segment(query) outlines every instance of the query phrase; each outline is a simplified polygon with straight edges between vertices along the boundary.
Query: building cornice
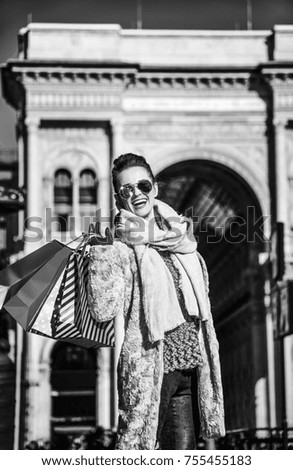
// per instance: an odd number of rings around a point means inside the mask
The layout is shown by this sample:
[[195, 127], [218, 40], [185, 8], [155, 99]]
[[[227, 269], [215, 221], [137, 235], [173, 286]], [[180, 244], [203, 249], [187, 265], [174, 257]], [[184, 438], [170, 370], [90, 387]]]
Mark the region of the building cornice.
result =
[[[143, 66], [136, 64], [96, 62], [58, 61], [21, 60], [17, 59], [8, 61], [2, 68], [2, 86], [4, 98], [16, 109], [22, 109], [26, 93], [30, 93], [30, 99], [38, 106], [35, 101], [39, 102], [37, 95], [44, 93], [44, 101], [59, 106], [59, 97], [66, 88], [67, 93], [93, 93], [97, 96], [97, 87], [106, 96], [104, 101], [87, 96], [85, 104], [89, 103], [93, 106], [102, 104], [119, 107], [118, 96], [124, 92], [133, 93], [152, 92], [169, 93], [174, 91], [180, 94], [180, 90], [185, 93], [208, 93], [233, 94], [250, 93], [254, 90], [264, 97], [269, 93], [269, 89], [279, 86], [292, 88], [293, 82], [293, 62], [269, 62], [260, 64], [256, 67], [225, 66], [197, 67], [185, 67]], [[110, 95], [117, 98], [114, 103]], [[31, 98], [33, 94], [37, 94], [35, 98]], [[46, 101], [46, 95], [51, 94]]]
[[203, 92], [242, 93], [261, 88], [263, 79], [259, 69], [254, 67], [225, 66], [209, 67], [167, 67], [157, 66], [147, 67], [136, 64], [110, 63], [59, 61], [54, 62], [50, 61], [10, 60], [2, 68], [2, 74], [3, 92], [5, 99], [17, 109], [21, 109], [21, 103], [27, 90], [38, 92], [62, 93], [62, 89], [73, 87], [81, 92], [92, 87], [98, 87], [116, 94], [126, 90], [132, 93], [140, 93], [144, 90], [151, 91], [169, 92], [173, 90], [177, 92], [181, 90], [185, 92]]

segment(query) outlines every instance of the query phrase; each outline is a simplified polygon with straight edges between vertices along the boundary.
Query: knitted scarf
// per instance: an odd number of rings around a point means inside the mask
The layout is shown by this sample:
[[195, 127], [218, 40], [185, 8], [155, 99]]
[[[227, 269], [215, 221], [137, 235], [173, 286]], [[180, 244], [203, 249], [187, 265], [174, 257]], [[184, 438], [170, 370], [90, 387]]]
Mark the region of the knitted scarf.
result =
[[[189, 315], [205, 320], [209, 318], [209, 308], [203, 273], [197, 253], [197, 243], [193, 234], [193, 226], [191, 220], [179, 215], [168, 205], [162, 201], [156, 200], [154, 208], [156, 219], [148, 221], [135, 215], [129, 211], [122, 209], [116, 218], [116, 235], [120, 240], [133, 248], [136, 256], [142, 288], [142, 298], [145, 318], [148, 329], [150, 342], [155, 342], [164, 338], [164, 333], [174, 329], [185, 321], [181, 310], [172, 276], [169, 270], [157, 251], [163, 250], [171, 252], [172, 259], [180, 274], [180, 286]], [[156, 221], [157, 216], [164, 228], [160, 228]]]

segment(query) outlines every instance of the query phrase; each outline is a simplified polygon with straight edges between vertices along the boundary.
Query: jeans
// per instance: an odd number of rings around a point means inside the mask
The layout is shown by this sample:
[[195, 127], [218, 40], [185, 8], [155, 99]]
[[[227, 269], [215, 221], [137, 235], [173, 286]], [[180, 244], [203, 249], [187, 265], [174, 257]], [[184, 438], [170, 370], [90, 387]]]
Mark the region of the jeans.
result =
[[164, 374], [161, 392], [161, 398], [159, 412], [159, 421], [157, 433], [157, 445], [159, 449], [186, 450], [191, 450], [196, 449], [196, 436], [198, 432], [199, 421], [198, 417], [197, 394], [196, 370], [192, 371], [184, 371], [174, 370], [176, 371]]

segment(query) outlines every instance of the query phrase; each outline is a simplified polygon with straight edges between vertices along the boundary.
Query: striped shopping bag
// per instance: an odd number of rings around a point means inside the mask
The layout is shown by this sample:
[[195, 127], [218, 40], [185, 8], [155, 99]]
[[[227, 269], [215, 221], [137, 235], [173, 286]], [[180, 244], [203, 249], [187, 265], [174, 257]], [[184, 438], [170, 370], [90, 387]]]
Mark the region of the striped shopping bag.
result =
[[88, 248], [83, 248], [72, 252], [68, 260], [55, 304], [53, 314], [51, 318], [51, 323], [53, 338], [73, 342], [82, 346], [84, 341], [87, 345], [92, 342], [92, 347], [111, 346], [115, 346], [114, 335], [114, 320], [103, 322], [98, 322], [91, 316], [87, 300], [88, 274], [89, 257]]

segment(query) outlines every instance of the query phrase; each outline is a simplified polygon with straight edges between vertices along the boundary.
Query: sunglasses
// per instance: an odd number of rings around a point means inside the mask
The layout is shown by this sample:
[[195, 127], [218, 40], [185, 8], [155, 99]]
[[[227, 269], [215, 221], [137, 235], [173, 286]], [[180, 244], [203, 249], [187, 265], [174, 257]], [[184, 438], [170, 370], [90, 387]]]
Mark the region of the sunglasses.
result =
[[143, 179], [145, 180], [141, 180], [134, 184], [127, 184], [120, 187], [119, 191], [119, 195], [124, 199], [128, 199], [133, 196], [134, 193], [134, 189], [137, 187], [142, 193], [149, 194], [153, 187], [153, 183], [151, 181], [147, 180]]

